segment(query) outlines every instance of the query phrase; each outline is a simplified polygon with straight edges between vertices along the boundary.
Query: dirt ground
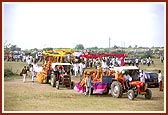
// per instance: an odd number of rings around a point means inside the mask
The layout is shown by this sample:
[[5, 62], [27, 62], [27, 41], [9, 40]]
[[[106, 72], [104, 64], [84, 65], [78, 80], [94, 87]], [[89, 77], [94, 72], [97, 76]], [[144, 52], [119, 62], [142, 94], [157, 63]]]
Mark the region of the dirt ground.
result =
[[[22, 78], [5, 78], [4, 87], [4, 112], [13, 111], [29, 111], [27, 112], [34, 111], [34, 112], [41, 111], [59, 112], [61, 111], [66, 112], [64, 111], [78, 112], [82, 111], [86, 112], [88, 111], [95, 112], [99, 111], [112, 112], [121, 112], [126, 111], [130, 112], [131, 111], [136, 112], [140, 111], [141, 112], [145, 111], [150, 112], [155, 111], [164, 112], [165, 110], [164, 92], [159, 92], [159, 88], [150, 88], [152, 91], [152, 98], [153, 99], [149, 100], [144, 99], [144, 96], [139, 95], [136, 99], [132, 101], [128, 100], [127, 96], [125, 95], [124, 94], [122, 98], [113, 98], [109, 91], [109, 95], [102, 95], [100, 94], [96, 95], [96, 94], [89, 97], [83, 95], [76, 92], [72, 89], [63, 87], [60, 87], [60, 90], [58, 90], [50, 85], [51, 84], [41, 84], [36, 81], [33, 83], [30, 78], [27, 78], [25, 83], [22, 82]], [[73, 81], [78, 82], [79, 78], [72, 77]]]

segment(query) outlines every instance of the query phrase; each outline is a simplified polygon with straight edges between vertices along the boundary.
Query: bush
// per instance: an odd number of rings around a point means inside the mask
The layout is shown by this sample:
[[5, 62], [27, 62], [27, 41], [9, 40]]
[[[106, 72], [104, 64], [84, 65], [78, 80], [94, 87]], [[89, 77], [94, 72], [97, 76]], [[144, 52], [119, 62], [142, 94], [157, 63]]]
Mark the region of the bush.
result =
[[15, 74], [9, 69], [4, 69], [4, 77], [9, 77]]

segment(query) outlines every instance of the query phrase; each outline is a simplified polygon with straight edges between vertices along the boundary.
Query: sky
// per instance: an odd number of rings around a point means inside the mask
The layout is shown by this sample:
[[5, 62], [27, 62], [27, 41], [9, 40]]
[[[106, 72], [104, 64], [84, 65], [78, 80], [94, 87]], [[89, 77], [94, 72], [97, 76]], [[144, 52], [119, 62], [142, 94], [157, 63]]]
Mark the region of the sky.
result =
[[52, 3], [32, 3], [17, 3], [3, 2], [2, 19], [3, 17], [3, 42], [9, 44], [16, 45], [23, 49], [31, 49], [36, 48], [40, 49], [48, 47], [59, 48], [74, 48], [78, 44], [82, 44], [85, 48], [98, 46], [96, 47], [101, 48], [108, 48], [110, 42], [110, 47], [116, 46], [127, 47], [131, 45], [133, 47], [136, 45], [140, 47], [163, 47], [165, 42], [165, 19], [166, 21], [165, 3], [128, 3], [103, 2], [85, 3], [65, 3], [61, 3], [56, 2]]

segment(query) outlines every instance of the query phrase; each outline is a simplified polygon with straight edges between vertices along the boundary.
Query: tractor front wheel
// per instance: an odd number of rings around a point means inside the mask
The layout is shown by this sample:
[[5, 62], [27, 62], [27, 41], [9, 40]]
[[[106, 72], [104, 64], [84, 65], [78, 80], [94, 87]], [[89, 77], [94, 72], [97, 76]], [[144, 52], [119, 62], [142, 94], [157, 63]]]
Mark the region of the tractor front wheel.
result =
[[133, 100], [134, 100], [135, 96], [135, 94], [133, 90], [129, 90], [127, 93], [128, 97], [128, 99]]
[[152, 93], [150, 89], [146, 89], [145, 99], [151, 99], [152, 95]]

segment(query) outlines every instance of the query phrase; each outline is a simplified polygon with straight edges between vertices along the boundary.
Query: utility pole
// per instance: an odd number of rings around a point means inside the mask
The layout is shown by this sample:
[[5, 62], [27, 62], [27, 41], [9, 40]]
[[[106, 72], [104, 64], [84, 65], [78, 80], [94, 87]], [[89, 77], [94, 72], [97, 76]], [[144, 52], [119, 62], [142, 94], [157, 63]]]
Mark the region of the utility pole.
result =
[[125, 52], [125, 40], [124, 42], [124, 54]]
[[109, 54], [110, 52], [110, 42], [111, 38], [109, 36]]

